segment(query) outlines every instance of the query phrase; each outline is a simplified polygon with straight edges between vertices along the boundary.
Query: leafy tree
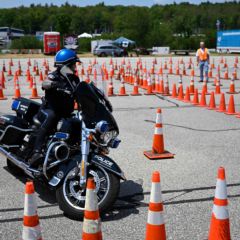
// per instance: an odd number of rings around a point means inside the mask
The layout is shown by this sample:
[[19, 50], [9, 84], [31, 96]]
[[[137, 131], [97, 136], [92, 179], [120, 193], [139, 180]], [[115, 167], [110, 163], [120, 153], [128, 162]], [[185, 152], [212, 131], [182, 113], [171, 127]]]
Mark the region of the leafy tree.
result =
[[123, 36], [127, 37], [136, 42], [138, 46], [149, 47], [156, 45], [163, 46], [163, 45], [178, 49], [183, 48], [185, 49], [198, 47], [200, 40], [205, 40], [208, 47], [215, 47], [216, 41], [216, 22], [219, 18], [221, 22], [221, 29], [240, 29], [240, 2], [236, 1], [221, 3], [212, 3], [209, 1], [196, 5], [185, 2], [178, 4], [176, 3], [164, 5], [153, 5], [152, 7], [124, 6], [106, 6], [103, 2], [93, 6], [79, 7], [72, 5], [67, 2], [59, 7], [51, 3], [43, 5], [37, 4], [31, 4], [30, 7], [21, 7], [9, 9], [0, 9], [0, 26], [5, 26], [19, 28], [24, 30], [26, 34], [35, 34], [36, 31], [47, 31], [51, 30], [60, 32], [62, 36], [66, 34], [80, 34], [84, 32], [93, 33], [102, 33], [102, 38], [108, 38], [112, 39], [116, 37]]
[[18, 39], [14, 39], [11, 44], [11, 48], [14, 49], [42, 49], [43, 47], [43, 42], [38, 40], [36, 37], [30, 36], [25, 36], [23, 37]]

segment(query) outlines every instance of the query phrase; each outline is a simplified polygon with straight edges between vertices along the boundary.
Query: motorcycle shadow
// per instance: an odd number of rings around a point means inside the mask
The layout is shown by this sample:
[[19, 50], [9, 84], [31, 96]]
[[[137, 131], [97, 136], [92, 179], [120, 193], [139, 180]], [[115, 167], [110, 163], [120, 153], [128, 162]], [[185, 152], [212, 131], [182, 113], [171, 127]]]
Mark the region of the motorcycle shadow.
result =
[[45, 184], [42, 182], [36, 181], [29, 178], [25, 175], [19, 174], [21, 175], [14, 174], [7, 168], [9, 167], [4, 167], [5, 170], [11, 174], [18, 180], [24, 184], [26, 184], [27, 181], [33, 181], [34, 183], [35, 193], [36, 191], [37, 197], [38, 197], [45, 202], [49, 203], [50, 204], [56, 204], [57, 206], [57, 202], [54, 190], [49, 189], [49, 187]]
[[[125, 218], [133, 214], [138, 214], [139, 212], [138, 208], [143, 207], [149, 206], [143, 202], [144, 198], [143, 189], [142, 187], [143, 183], [143, 179], [138, 179], [134, 181], [132, 180], [128, 180], [120, 184], [120, 191], [119, 196], [117, 200], [111, 209], [105, 213], [101, 213], [101, 220], [104, 222], [117, 220]], [[56, 200], [55, 191], [50, 189], [47, 185], [42, 182], [34, 181], [35, 192], [40, 199], [45, 202], [49, 203], [49, 207], [58, 205]], [[11, 172], [7, 167], [4, 167], [5, 170], [11, 174], [18, 180], [25, 184], [29, 180], [33, 181], [24, 175], [16, 175]]]
[[143, 181], [142, 179], [138, 179], [134, 181], [132, 180], [128, 180], [126, 181], [121, 183], [120, 188], [120, 192], [119, 196], [112, 209], [106, 213], [102, 214], [101, 213], [101, 218], [102, 222], [111, 221], [122, 219], [127, 217], [130, 215], [139, 213], [139, 208], [142, 207], [147, 207], [145, 203], [143, 202], [144, 198], [143, 189], [142, 184], [143, 186]]

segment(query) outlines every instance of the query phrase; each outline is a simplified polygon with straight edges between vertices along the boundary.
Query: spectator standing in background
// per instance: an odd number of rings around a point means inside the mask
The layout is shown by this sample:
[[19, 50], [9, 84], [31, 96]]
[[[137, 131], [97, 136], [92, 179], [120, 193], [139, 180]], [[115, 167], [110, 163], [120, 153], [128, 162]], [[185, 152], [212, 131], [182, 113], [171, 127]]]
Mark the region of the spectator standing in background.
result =
[[198, 82], [203, 82], [204, 76], [205, 73], [206, 80], [208, 83], [208, 69], [210, 57], [208, 49], [205, 47], [205, 43], [204, 42], [200, 42], [200, 48], [198, 49], [196, 53], [197, 61], [198, 64], [200, 69], [200, 81]]

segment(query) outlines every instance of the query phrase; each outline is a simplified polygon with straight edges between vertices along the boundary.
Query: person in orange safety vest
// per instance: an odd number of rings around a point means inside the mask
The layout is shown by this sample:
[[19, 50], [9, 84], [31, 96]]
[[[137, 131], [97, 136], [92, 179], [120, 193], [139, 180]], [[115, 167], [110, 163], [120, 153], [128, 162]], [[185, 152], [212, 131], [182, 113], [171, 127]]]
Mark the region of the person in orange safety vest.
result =
[[196, 53], [197, 61], [198, 64], [200, 69], [200, 82], [203, 82], [204, 77], [204, 73], [205, 75], [206, 80], [208, 83], [208, 70], [210, 57], [208, 49], [205, 47], [205, 43], [204, 42], [200, 42], [200, 47], [197, 51]]

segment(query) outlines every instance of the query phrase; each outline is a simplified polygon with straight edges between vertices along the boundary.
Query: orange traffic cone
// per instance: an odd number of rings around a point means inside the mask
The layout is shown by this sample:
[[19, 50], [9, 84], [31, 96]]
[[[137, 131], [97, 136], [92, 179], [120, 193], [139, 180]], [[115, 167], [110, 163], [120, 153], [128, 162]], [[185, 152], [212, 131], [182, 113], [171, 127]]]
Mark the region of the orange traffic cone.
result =
[[221, 85], [219, 80], [217, 77], [216, 81], [215, 92], [215, 94], [221, 94], [221, 86], [220, 88]]
[[30, 89], [34, 88], [33, 87], [33, 78], [30, 74], [29, 88]]
[[16, 82], [14, 86], [15, 90], [14, 97], [11, 99], [15, 99], [21, 97], [20, 87], [18, 78], [17, 77]]
[[165, 225], [163, 214], [163, 207], [162, 196], [160, 178], [160, 174], [158, 171], [154, 171], [152, 175], [152, 182], [149, 207], [148, 213], [148, 217], [146, 229], [146, 233], [145, 240], [166, 240], [166, 236]]
[[5, 100], [8, 98], [5, 97], [3, 92], [2, 81], [0, 81], [0, 100]]
[[162, 126], [162, 112], [160, 108], [158, 109], [157, 110], [157, 114], [156, 119], [155, 130], [153, 139], [153, 143], [152, 150], [150, 151], [144, 151], [144, 155], [150, 159], [151, 160], [156, 159], [160, 159], [173, 158], [174, 156], [175, 155], [169, 152], [164, 149], [164, 140]]
[[174, 74], [179, 75], [180, 71], [179, 69], [179, 65], [177, 65], [176, 69], [176, 73]]
[[22, 240], [42, 240], [41, 230], [40, 226], [39, 219], [37, 212], [37, 206], [36, 199], [33, 182], [27, 182], [25, 188], [25, 193], [24, 210], [23, 225]]
[[120, 90], [118, 96], [128, 96], [128, 94], [126, 94], [126, 89], [125, 88], [124, 81], [122, 81], [120, 86]]
[[185, 64], [183, 64], [183, 66], [182, 75], [186, 75], [186, 71]]
[[12, 58], [11, 58], [9, 62], [9, 64], [11, 67], [14, 66]]
[[84, 216], [83, 225], [82, 240], [102, 240], [101, 222], [100, 217], [98, 206], [98, 201], [97, 196], [95, 190], [95, 186], [94, 179], [90, 177], [87, 182], [86, 198], [85, 205]]
[[8, 75], [8, 76], [12, 76], [11, 64], [10, 66], [9, 64]]
[[210, 100], [208, 108], [210, 110], [216, 110], [215, 97], [213, 90], [211, 93]]
[[211, 240], [229, 240], [231, 239], [230, 228], [229, 215], [227, 207], [228, 207], [227, 192], [227, 188], [225, 176], [225, 169], [221, 166], [218, 170], [218, 174], [215, 192], [214, 202], [210, 226], [209, 235], [208, 239]]
[[184, 98], [183, 88], [182, 83], [179, 87], [178, 96], [178, 100], [182, 101]]
[[190, 94], [189, 87], [187, 87], [186, 90], [186, 92], [183, 102], [191, 102], [190, 98]]
[[112, 79], [110, 76], [110, 81], [108, 87], [108, 96], [116, 96], [114, 93], [114, 89]]
[[42, 71], [40, 71], [39, 76], [39, 80], [42, 81], [43, 81], [43, 76]]
[[155, 93], [153, 93], [152, 88], [152, 83], [150, 78], [150, 76], [148, 80], [147, 93], [144, 93], [144, 95], [155, 95]]
[[194, 94], [194, 87], [195, 89], [194, 84], [194, 79], [192, 75], [190, 82], [190, 86], [189, 90], [190, 94]]
[[235, 66], [234, 71], [232, 74], [234, 80], [237, 80], [237, 71]]
[[36, 82], [35, 77], [33, 77], [33, 81], [32, 94], [30, 98], [31, 99], [38, 99], [42, 97], [38, 96]]
[[203, 83], [202, 88], [202, 92], [206, 93], [205, 94], [205, 95], [209, 95], [211, 93], [208, 92], [207, 81], [204, 80]]
[[225, 114], [230, 115], [235, 115], [238, 113], [235, 112], [235, 108], [234, 99], [233, 95], [230, 95], [228, 107], [227, 112], [225, 112]]
[[159, 86], [158, 93], [163, 94], [164, 94], [164, 83], [163, 79], [161, 80], [160, 81]]
[[226, 93], [231, 94], [237, 94], [240, 92], [236, 92], [235, 89], [234, 78], [232, 78], [230, 84], [229, 91]]
[[169, 85], [168, 75], [166, 75], [166, 80], [165, 84], [164, 91], [163, 95], [166, 96], [170, 96]]
[[168, 74], [173, 74], [173, 70], [172, 65], [171, 63], [169, 69]]
[[3, 89], [5, 89], [5, 78], [4, 71], [2, 71], [1, 74], [0, 79], [2, 86]]
[[133, 92], [129, 95], [134, 96], [141, 96], [140, 92], [139, 94], [138, 84], [136, 80], [134, 82]]
[[210, 67], [210, 69], [208, 73], [208, 77], [211, 78], [212, 78], [213, 74], [212, 76], [212, 67]]
[[171, 98], [177, 98], [177, 90], [176, 85], [174, 82], [172, 89], [172, 94]]
[[225, 96], [224, 94], [225, 93], [221, 93], [220, 103], [218, 108], [217, 111], [218, 112], [226, 112]]
[[200, 104], [197, 106], [202, 107], [206, 107], [207, 106], [206, 101], [206, 96], [204, 91], [202, 91], [201, 95]]
[[198, 90], [199, 89], [195, 88], [193, 101], [192, 102], [193, 105], [199, 105], [199, 101]]
[[224, 73], [224, 79], [228, 80], [227, 79], [229, 78], [228, 69], [227, 67], [226, 70]]

